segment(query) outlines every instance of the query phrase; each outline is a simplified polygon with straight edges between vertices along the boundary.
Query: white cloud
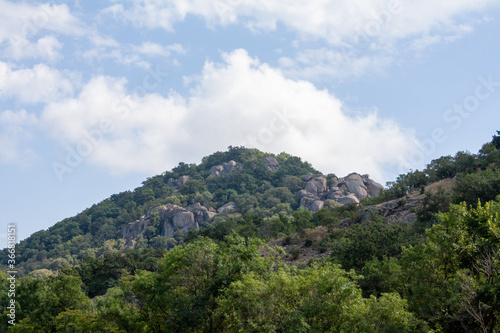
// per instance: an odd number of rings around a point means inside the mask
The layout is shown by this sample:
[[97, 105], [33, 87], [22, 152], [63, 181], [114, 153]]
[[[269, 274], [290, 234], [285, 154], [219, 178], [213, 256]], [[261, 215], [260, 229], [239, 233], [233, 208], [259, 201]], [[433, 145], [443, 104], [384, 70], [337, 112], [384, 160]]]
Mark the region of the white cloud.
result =
[[24, 103], [46, 103], [57, 100], [64, 97], [71, 96], [74, 88], [74, 84], [71, 80], [76, 76], [71, 73], [65, 73], [51, 68], [44, 64], [39, 64], [30, 69], [19, 69], [13, 68], [10, 64], [0, 61], [0, 98], [4, 99], [9, 98], [14, 98], [18, 101]]
[[14, 48], [11, 44], [6, 50], [5, 55], [16, 60], [24, 58], [39, 58], [53, 62], [61, 58], [62, 56], [60, 52], [63, 46], [55, 37], [51, 36], [47, 36], [39, 39], [35, 43], [31, 42], [27, 39], [24, 40], [24, 42], [17, 44]]
[[[168, 2], [157, 0], [133, 0], [129, 6], [114, 5], [106, 9], [103, 13], [112, 13], [115, 18], [120, 18], [131, 22], [137, 26], [153, 29], [160, 28], [170, 31], [174, 30], [175, 23], [185, 20], [186, 16], [191, 15], [203, 18], [209, 27], [224, 26], [231, 24], [241, 24], [253, 31], [265, 32], [276, 30], [279, 24], [296, 33], [297, 39], [292, 43], [297, 46], [298, 40], [302, 42], [302, 50], [296, 57], [309, 60], [292, 59], [293, 69], [287, 58], [281, 61], [287, 63], [288, 71], [293, 72], [295, 76], [311, 79], [314, 73], [340, 74], [341, 76], [362, 75], [373, 70], [380, 71], [393, 62], [400, 51], [421, 52], [424, 48], [437, 43], [448, 42], [461, 36], [465, 27], [470, 30], [477, 20], [465, 14], [484, 11], [499, 4], [498, 0], [478, 0], [472, 2], [468, 0], [424, 0], [420, 1], [406, 0], [349, 0], [327, 1], [318, 0], [304, 1], [295, 0], [284, 3], [279, 0], [177, 0]], [[326, 41], [326, 51], [309, 46], [309, 42]], [[355, 55], [347, 63], [337, 55], [354, 51]]]
[[283, 57], [279, 59], [279, 63], [283, 71], [290, 77], [297, 77], [312, 80], [323, 80], [340, 79], [348, 77], [360, 77], [368, 73], [383, 73], [386, 67], [393, 62], [393, 57], [387, 54], [364, 55], [360, 54], [354, 49], [346, 49], [339, 51], [323, 48], [317, 49], [310, 49], [299, 52], [294, 59], [287, 57]]
[[[40, 4], [42, 5], [31, 5], [23, 3], [15, 3], [3, 0], [0, 0], [0, 45], [6, 43], [6, 51], [4, 55], [18, 59], [30, 57], [35, 57], [55, 60], [60, 56], [59, 52], [62, 46], [58, 40], [53, 37], [44, 36], [37, 39], [36, 36], [48, 32], [80, 36], [84, 34], [81, 22], [70, 13], [68, 6], [64, 4], [58, 5]], [[36, 39], [36, 43], [31, 40]]]
[[230, 54], [225, 54], [223, 64], [207, 62], [201, 75], [192, 79], [195, 85], [187, 98], [174, 93], [166, 97], [155, 94], [148, 94], [144, 96], [132, 95], [125, 90], [126, 80], [107, 77], [97, 77], [88, 82], [77, 97], [50, 104], [44, 110], [42, 118], [43, 124], [55, 138], [75, 151], [81, 151], [81, 155], [89, 162], [106, 167], [115, 172], [131, 172], [136, 171], [152, 173], [162, 172], [176, 165], [178, 161], [197, 162], [203, 156], [231, 145], [245, 145], [276, 153], [284, 151], [303, 157], [325, 172], [333, 172], [342, 175], [352, 171], [365, 172], [382, 179], [386, 165], [399, 166], [417, 145], [412, 132], [406, 132], [393, 121], [379, 118], [375, 111], [362, 115], [350, 113], [335, 96], [325, 90], [318, 90], [310, 82], [287, 79], [281, 71], [250, 57], [244, 50], [238, 50]]
[[37, 125], [38, 121], [37, 117], [24, 110], [17, 112], [7, 110], [0, 113], [0, 163], [13, 163], [25, 167], [29, 165], [38, 158], [37, 154], [35, 152], [29, 145], [33, 138], [31, 130], [32, 127]]
[[117, 63], [125, 65], [135, 65], [142, 68], [147, 69], [151, 67], [151, 64], [144, 58], [150, 58], [160, 57], [164, 62], [171, 56], [173, 52], [180, 54], [185, 54], [186, 52], [183, 46], [177, 43], [169, 45], [163, 45], [152, 42], [144, 42], [140, 45], [128, 44], [124, 45], [109, 43], [101, 43], [100, 40], [96, 40], [98, 47], [93, 48], [85, 51], [82, 55], [86, 60], [91, 61], [95, 59], [101, 61], [105, 59], [111, 59]]
[[288, 1], [285, 6], [280, 0], [217, 0], [213, 1], [195, 0], [179, 0], [166, 2], [158, 0], [133, 0], [131, 6], [126, 8], [121, 4], [112, 6], [104, 11], [130, 21], [139, 26], [172, 30], [175, 23], [184, 20], [187, 15], [195, 15], [203, 18], [210, 24], [226, 25], [236, 23], [241, 23], [254, 30], [275, 30], [278, 22], [301, 34], [303, 38], [321, 38], [333, 44], [343, 44], [358, 34], [379, 35], [383, 38], [402, 38], [429, 31], [440, 26], [454, 26], [454, 17], [473, 11], [480, 11], [499, 3], [495, 0], [478, 0], [473, 2], [466, 0], [425, 0], [421, 1], [403, 0], [356, 0], [322, 1], [318, 0], [306, 1]]

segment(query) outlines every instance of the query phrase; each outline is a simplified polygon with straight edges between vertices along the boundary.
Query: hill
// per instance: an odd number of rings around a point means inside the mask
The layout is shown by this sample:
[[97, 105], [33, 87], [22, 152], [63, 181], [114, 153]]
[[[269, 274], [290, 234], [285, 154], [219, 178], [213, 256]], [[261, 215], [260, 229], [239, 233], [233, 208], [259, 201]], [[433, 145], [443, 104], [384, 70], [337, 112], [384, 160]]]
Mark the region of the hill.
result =
[[[105, 332], [244, 331], [323, 331], [334, 328], [340, 331], [456, 332], [497, 331], [500, 327], [500, 264], [500, 136], [495, 135], [477, 154], [462, 152], [431, 161], [425, 169], [412, 171], [383, 186], [371, 180], [369, 176], [352, 173], [343, 177], [321, 174], [308, 163], [285, 153], [275, 155], [239, 146], [204, 157], [199, 165], [181, 163], [170, 171], [147, 179], [135, 190], [115, 194], [74, 217], [63, 220], [47, 230], [36, 232], [18, 245], [20, 282], [18, 294], [20, 329], [35, 331], [101, 331]], [[8, 250], [3, 250], [2, 263], [7, 264]], [[0, 300], [4, 306], [9, 302], [4, 294]]]

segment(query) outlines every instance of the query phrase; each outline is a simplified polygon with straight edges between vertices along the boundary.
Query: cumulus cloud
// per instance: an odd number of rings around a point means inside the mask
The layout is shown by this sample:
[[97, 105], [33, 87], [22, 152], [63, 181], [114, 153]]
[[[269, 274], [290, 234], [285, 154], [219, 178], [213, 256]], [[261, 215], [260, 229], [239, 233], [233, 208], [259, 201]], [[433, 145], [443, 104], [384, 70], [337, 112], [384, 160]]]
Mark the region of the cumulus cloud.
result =
[[36, 65], [32, 68], [23, 68], [17, 69], [7, 63], [0, 61], [0, 99], [13, 98], [20, 102], [27, 103], [47, 103], [64, 97], [69, 96], [73, 93], [73, 84], [70, 78], [75, 76], [70, 73], [64, 73], [58, 70], [51, 68], [44, 64], [40, 64]]
[[[52, 36], [46, 36], [36, 39], [36, 36], [42, 33], [49, 32], [80, 36], [84, 34], [84, 29], [80, 21], [71, 14], [67, 5], [63, 4], [59, 5], [51, 5], [47, 4], [35, 5], [31, 5], [24, 3], [16, 3], [3, 0], [0, 0], [0, 45], [4, 44], [5, 48], [4, 55], [16, 59], [31, 57], [35, 57], [44, 58], [50, 60], [55, 60], [60, 56], [59, 53], [61, 46], [60, 42]], [[36, 41], [32, 41], [35, 37]]]
[[[42, 122], [52, 135], [64, 145], [67, 151], [79, 154], [85, 161], [106, 167], [115, 172], [138, 172], [157, 173], [170, 169], [180, 161], [199, 162], [201, 157], [217, 150], [224, 150], [230, 145], [243, 145], [277, 153], [284, 151], [303, 157], [325, 172], [344, 174], [353, 171], [369, 173], [384, 180], [383, 170], [388, 165], [397, 166], [404, 165], [405, 159], [417, 146], [413, 133], [407, 132], [393, 121], [380, 118], [375, 111], [363, 114], [355, 114], [345, 109], [341, 101], [326, 90], [319, 90], [309, 82], [287, 79], [281, 71], [251, 57], [242, 49], [223, 55], [223, 63], [207, 62], [201, 74], [191, 79], [193, 86], [189, 95], [184, 97], [172, 92], [167, 98], [156, 94], [136, 95], [126, 91], [126, 80], [109, 77], [96, 77], [86, 84], [78, 96], [47, 105], [43, 112]], [[61, 156], [60, 163], [65, 163], [65, 156]]]

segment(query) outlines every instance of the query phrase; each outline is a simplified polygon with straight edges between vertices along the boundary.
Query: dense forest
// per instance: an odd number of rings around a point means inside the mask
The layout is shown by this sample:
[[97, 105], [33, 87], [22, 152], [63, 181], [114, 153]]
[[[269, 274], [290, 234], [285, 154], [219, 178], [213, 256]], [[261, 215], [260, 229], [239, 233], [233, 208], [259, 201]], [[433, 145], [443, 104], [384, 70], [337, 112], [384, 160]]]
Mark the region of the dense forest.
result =
[[[413, 170], [400, 176], [379, 192], [367, 175], [322, 175], [308, 163], [286, 153], [274, 155], [242, 147], [232, 147], [203, 158], [199, 165], [181, 163], [170, 171], [147, 179], [135, 190], [117, 194], [20, 242], [16, 249], [20, 259], [16, 263], [20, 277], [16, 282], [16, 326], [9, 325], [7, 292], [0, 295], [3, 310], [0, 330], [16, 332], [500, 332], [500, 131], [476, 153], [462, 152], [431, 161], [424, 170]], [[9, 290], [8, 275], [0, 271], [2, 290]], [[6, 268], [9, 252], [4, 248], [0, 259]], [[351, 193], [361, 188], [366, 190], [362, 198]]]

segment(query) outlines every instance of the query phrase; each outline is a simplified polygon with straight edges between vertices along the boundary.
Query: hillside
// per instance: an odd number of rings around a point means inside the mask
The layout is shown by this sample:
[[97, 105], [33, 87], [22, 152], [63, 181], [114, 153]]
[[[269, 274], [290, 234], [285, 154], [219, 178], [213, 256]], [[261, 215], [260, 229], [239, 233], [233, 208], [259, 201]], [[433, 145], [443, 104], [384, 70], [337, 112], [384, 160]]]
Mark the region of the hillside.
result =
[[[139, 187], [134, 190], [115, 194], [74, 217], [63, 220], [47, 230], [36, 232], [17, 246], [23, 254], [19, 268], [27, 273], [36, 269], [49, 269], [56, 270], [68, 264], [73, 264], [89, 256], [99, 257], [106, 253], [135, 248], [167, 249], [183, 242], [188, 233], [204, 232], [211, 225], [219, 225], [253, 215], [267, 223], [282, 216], [289, 216], [295, 211], [303, 208], [314, 214], [324, 207], [332, 207], [358, 203], [364, 198], [377, 196], [383, 186], [373, 181], [366, 175], [351, 174], [339, 179], [334, 175], [322, 175], [309, 164], [296, 157], [283, 153], [276, 156], [251, 149], [230, 146], [228, 152], [219, 152], [203, 158], [200, 165], [180, 163], [177, 167], [160, 175], [149, 178]], [[285, 230], [275, 229], [265, 237], [273, 237]]]
[[[147, 179], [135, 190], [116, 194], [78, 214], [32, 235], [18, 245], [20, 282], [19, 296], [21, 329], [67, 331], [69, 324], [75, 331], [132, 332], [198, 331], [202, 332], [241, 331], [288, 331], [321, 332], [333, 327], [344, 327], [344, 331], [369, 332], [491, 332], [500, 330], [500, 279], [500, 136], [496, 136], [476, 154], [462, 152], [431, 161], [425, 169], [412, 171], [383, 186], [364, 175], [353, 173], [339, 177], [333, 174], [323, 175], [302, 159], [283, 153], [276, 155], [236, 146], [204, 157], [199, 165], [181, 163], [170, 171]], [[2, 252], [2, 264], [8, 263], [7, 249]], [[40, 318], [52, 318], [43, 325], [38, 323]], [[338, 311], [337, 304], [350, 311]]]

